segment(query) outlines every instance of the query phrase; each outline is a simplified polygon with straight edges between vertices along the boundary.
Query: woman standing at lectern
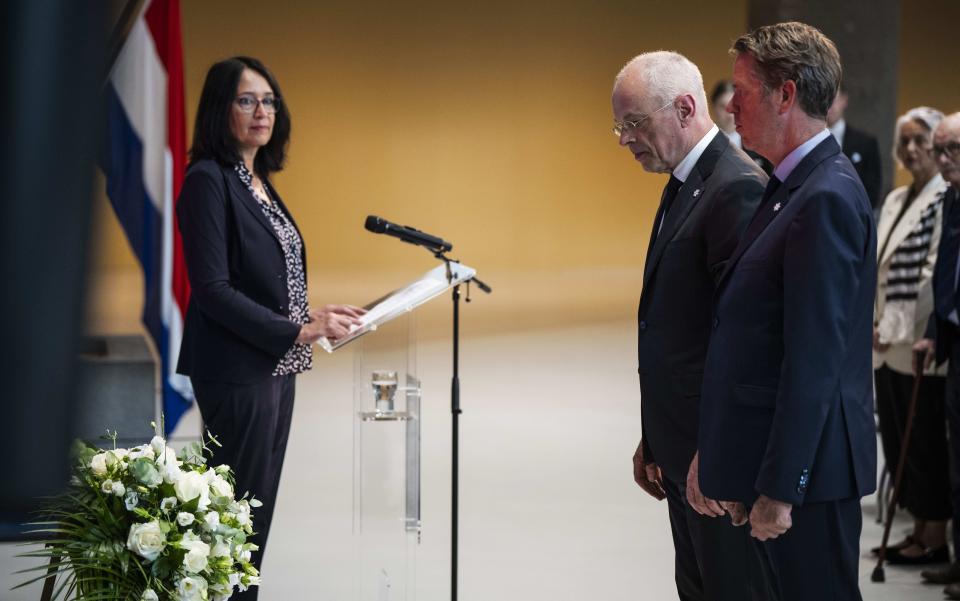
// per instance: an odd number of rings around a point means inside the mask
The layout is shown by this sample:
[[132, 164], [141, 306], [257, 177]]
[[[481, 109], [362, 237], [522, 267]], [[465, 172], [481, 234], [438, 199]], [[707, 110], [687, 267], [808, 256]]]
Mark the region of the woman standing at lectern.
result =
[[[259, 569], [268, 535], [292, 416], [296, 375], [312, 367], [312, 344], [322, 336], [334, 339], [345, 335], [364, 310], [347, 305], [331, 305], [310, 312], [307, 297], [304, 241], [293, 219], [268, 177], [283, 167], [292, 122], [276, 80], [260, 61], [247, 57], [235, 57], [214, 64], [207, 74], [197, 113], [189, 166], [176, 207], [191, 291], [177, 371], [190, 377], [204, 422], [223, 446], [215, 447], [211, 465], [228, 464], [235, 470], [238, 497], [248, 491], [264, 504], [253, 512], [255, 535], [252, 540], [261, 548], [252, 558]], [[256, 587], [241, 598], [256, 599]]]

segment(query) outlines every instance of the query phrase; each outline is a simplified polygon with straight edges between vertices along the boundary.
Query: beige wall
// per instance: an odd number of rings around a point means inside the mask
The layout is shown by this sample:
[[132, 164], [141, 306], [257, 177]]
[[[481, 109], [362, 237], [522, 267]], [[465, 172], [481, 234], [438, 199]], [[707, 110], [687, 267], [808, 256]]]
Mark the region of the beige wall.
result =
[[[613, 77], [626, 60], [639, 52], [661, 48], [678, 50], [700, 65], [708, 88], [731, 69], [726, 50], [746, 22], [746, 2], [583, 1], [453, 3], [444, 1], [386, 2], [250, 2], [246, 0], [183, 0], [183, 23], [188, 130], [191, 126], [205, 71], [217, 59], [242, 53], [259, 57], [277, 74], [294, 119], [289, 165], [274, 180], [306, 236], [309, 258], [312, 299], [366, 301], [383, 286], [377, 282], [352, 288], [335, 285], [383, 270], [415, 275], [433, 262], [424, 251], [363, 231], [364, 216], [372, 213], [446, 237], [455, 243], [454, 255], [477, 267], [498, 289], [489, 302], [501, 317], [525, 302], [532, 308], [545, 300], [580, 319], [596, 318], [589, 305], [623, 318], [634, 311], [648, 234], [664, 179], [643, 172], [610, 133], [609, 93]], [[925, 102], [953, 110], [960, 108], [960, 88], [943, 74], [951, 19], [920, 18], [954, 2], [921, 0], [904, 8], [900, 106]], [[138, 277], [114, 278], [115, 274], [136, 272], [133, 259], [105, 201], [98, 202], [94, 282], [93, 311], [99, 328], [112, 319], [111, 329], [136, 329]], [[592, 288], [603, 290], [594, 302]]]
[[[186, 0], [182, 5], [188, 118], [192, 121], [206, 69], [217, 59], [241, 52], [261, 58], [277, 75], [294, 118], [289, 167], [274, 179], [307, 237], [310, 267], [319, 269], [409, 266], [418, 252], [362, 231], [364, 216], [375, 214], [445, 236], [455, 243], [456, 255], [489, 270], [606, 264], [636, 265], [643, 258], [648, 228], [662, 184], [661, 178], [644, 174], [610, 132], [609, 94], [613, 76], [628, 58], [645, 49], [676, 48], [701, 65], [708, 85], [729, 70], [726, 48], [745, 20], [744, 1], [722, 9], [713, 1], [693, 6], [692, 26], [672, 26], [675, 2], [484, 2], [470, 8], [451, 2], [274, 2]], [[111, 224], [105, 224], [97, 268], [130, 265], [124, 242]], [[113, 221], [105, 209], [99, 220]]]
[[[960, 111], [960, 71], [957, 64], [957, 27], [960, 22], [960, 3], [952, 0], [911, 0], [902, 2], [902, 14], [901, 51], [897, 106], [900, 114], [916, 106], [925, 105], [937, 108], [946, 113]], [[895, 181], [898, 186], [909, 182], [909, 174], [898, 168]], [[880, 152], [889, 152], [892, 150], [882, 148]]]

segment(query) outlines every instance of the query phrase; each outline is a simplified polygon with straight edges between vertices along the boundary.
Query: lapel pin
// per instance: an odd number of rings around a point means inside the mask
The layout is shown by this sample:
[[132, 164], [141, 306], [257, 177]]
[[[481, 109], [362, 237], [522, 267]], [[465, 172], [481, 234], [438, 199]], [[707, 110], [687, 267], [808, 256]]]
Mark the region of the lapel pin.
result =
[[697, 189], [693, 191], [693, 197], [695, 198], [699, 196], [701, 192], [701, 189]]
[[774, 205], [773, 210], [774, 212], [778, 212], [782, 207], [781, 203], [779, 202]]

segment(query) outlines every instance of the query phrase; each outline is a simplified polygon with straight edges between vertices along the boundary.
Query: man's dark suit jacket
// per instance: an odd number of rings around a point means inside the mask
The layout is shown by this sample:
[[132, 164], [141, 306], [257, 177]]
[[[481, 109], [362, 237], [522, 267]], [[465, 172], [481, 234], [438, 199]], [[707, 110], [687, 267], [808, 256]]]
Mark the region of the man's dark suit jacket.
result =
[[847, 123], [843, 139], [842, 151], [849, 158], [862, 182], [872, 207], [876, 209], [882, 201], [881, 195], [882, 177], [882, 166], [877, 139], [873, 136], [863, 131], [851, 127]]
[[958, 256], [960, 249], [960, 196], [957, 189], [951, 185], [944, 194], [942, 214], [942, 230], [933, 277], [934, 310], [930, 316], [925, 337], [935, 340], [936, 362], [940, 365], [949, 358], [951, 349], [957, 337], [958, 327], [948, 320], [948, 316], [958, 305], [956, 291], [956, 271]]
[[876, 234], [872, 210], [859, 178], [832, 135], [814, 148], [759, 210], [727, 266], [718, 286], [712, 336], [706, 360], [701, 407], [699, 476], [702, 492], [710, 498], [753, 503], [760, 494], [791, 504], [852, 498], [873, 492], [876, 475], [876, 437], [873, 417], [872, 364], [873, 303], [876, 285]]
[[[190, 166], [176, 207], [191, 291], [177, 371], [197, 379], [247, 384], [269, 377], [280, 359], [295, 342], [301, 327], [288, 319], [289, 307], [284, 254], [274, 228], [251, 193], [236, 175], [232, 166], [224, 166], [210, 160], [201, 160]], [[269, 192], [293, 223], [292, 217], [271, 185]]]
[[701, 378], [711, 326], [711, 306], [715, 285], [763, 193], [767, 178], [758, 166], [742, 150], [730, 145], [726, 135], [718, 134], [706, 148], [678, 193], [658, 235], [656, 219], [646, 259], [639, 311], [639, 366], [645, 460], [656, 462], [667, 476], [682, 483], [696, 448]]

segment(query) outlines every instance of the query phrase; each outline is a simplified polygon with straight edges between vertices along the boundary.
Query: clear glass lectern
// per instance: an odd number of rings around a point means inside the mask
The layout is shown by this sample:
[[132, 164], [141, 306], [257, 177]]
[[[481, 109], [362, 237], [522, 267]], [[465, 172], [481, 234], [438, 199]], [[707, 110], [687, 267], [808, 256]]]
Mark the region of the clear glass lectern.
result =
[[414, 601], [416, 597], [416, 551], [420, 537], [420, 417], [421, 389], [417, 371], [417, 333], [414, 309], [455, 286], [471, 279], [476, 273], [474, 269], [452, 262], [433, 269], [414, 282], [369, 304], [360, 326], [354, 327], [348, 335], [335, 341], [321, 340], [317, 343], [328, 352], [333, 352], [348, 343], [354, 342], [354, 493], [353, 526], [358, 552], [354, 599], [361, 601]]
[[378, 328], [378, 334], [360, 339], [355, 347], [354, 370], [354, 532], [358, 547], [358, 555], [355, 599], [362, 601], [411, 601], [415, 599], [416, 553], [420, 532], [420, 387], [416, 363], [416, 321], [412, 312]]

